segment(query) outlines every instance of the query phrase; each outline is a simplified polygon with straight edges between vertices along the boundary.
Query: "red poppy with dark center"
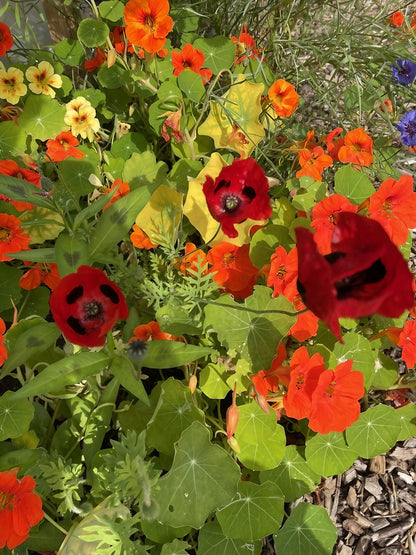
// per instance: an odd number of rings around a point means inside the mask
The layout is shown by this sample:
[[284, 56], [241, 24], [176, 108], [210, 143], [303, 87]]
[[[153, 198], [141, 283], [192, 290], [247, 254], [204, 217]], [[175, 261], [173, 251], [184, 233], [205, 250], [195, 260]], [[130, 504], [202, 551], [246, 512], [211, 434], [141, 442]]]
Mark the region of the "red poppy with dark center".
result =
[[193, 47], [191, 43], [186, 43], [180, 52], [171, 51], [172, 63], [175, 69], [173, 75], [178, 76], [182, 71], [189, 70], [202, 76], [204, 85], [208, 82], [212, 75], [212, 71], [209, 69], [202, 69], [205, 59], [205, 57], [202, 51]]
[[117, 285], [108, 279], [105, 273], [101, 270], [84, 265], [79, 267], [76, 273], [69, 274], [62, 279], [50, 297], [50, 306], [53, 317], [58, 327], [69, 341], [80, 346], [91, 347], [101, 346], [105, 344], [105, 336], [113, 327], [118, 319], [126, 319], [128, 315], [128, 308], [123, 294]]
[[209, 211], [214, 219], [220, 222], [222, 230], [227, 236], [234, 238], [239, 235], [233, 224], [240, 223], [248, 218], [256, 220], [266, 220], [271, 216], [272, 210], [268, 193], [269, 187], [268, 182], [263, 170], [253, 158], [234, 160], [231, 165], [223, 168], [215, 181], [211, 176], [207, 176], [203, 188]]
[[298, 289], [307, 307], [329, 327], [339, 340], [341, 339], [339, 321], [340, 317], [358, 318], [376, 313], [388, 317], [398, 317], [407, 309], [412, 308], [414, 296], [412, 287], [413, 277], [404, 258], [378, 222], [351, 212], [341, 212], [334, 228], [331, 245], [331, 252], [325, 256], [320, 254], [312, 233], [305, 228], [296, 228], [299, 267], [298, 272]]
[[13, 38], [10, 31], [9, 27], [4, 23], [0, 21], [0, 57], [5, 55], [11, 48], [13, 44]]
[[32, 476], [25, 476], [19, 481], [14, 471], [0, 472], [0, 548], [4, 548], [6, 544], [9, 549], [13, 549], [23, 543], [29, 536], [30, 527], [39, 523], [43, 519], [42, 503], [40, 498], [37, 494], [33, 493], [36, 483]]

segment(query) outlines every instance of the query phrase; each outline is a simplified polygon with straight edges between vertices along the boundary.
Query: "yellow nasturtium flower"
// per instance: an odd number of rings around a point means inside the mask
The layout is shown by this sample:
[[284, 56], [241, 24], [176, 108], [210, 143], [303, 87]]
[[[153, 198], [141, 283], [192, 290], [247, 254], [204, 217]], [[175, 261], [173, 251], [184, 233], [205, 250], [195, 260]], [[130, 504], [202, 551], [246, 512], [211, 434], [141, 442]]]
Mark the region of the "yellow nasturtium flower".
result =
[[98, 119], [95, 118], [96, 112], [89, 101], [85, 97], [80, 96], [67, 103], [66, 108], [66, 114], [64, 120], [66, 125], [70, 126], [72, 134], [76, 136], [80, 135], [83, 139], [88, 138], [91, 142], [94, 138], [94, 133], [98, 131], [100, 126]]
[[20, 98], [27, 94], [27, 87], [23, 82], [24, 76], [23, 72], [18, 68], [10, 67], [8, 70], [0, 69], [0, 98], [5, 100], [11, 104], [17, 104]]
[[51, 87], [58, 88], [62, 87], [62, 79], [60, 75], [54, 73], [54, 68], [48, 61], [41, 61], [38, 66], [30, 66], [26, 71], [25, 75], [30, 84], [29, 85], [30, 90], [34, 93], [48, 95], [54, 98], [56, 94], [55, 90]]

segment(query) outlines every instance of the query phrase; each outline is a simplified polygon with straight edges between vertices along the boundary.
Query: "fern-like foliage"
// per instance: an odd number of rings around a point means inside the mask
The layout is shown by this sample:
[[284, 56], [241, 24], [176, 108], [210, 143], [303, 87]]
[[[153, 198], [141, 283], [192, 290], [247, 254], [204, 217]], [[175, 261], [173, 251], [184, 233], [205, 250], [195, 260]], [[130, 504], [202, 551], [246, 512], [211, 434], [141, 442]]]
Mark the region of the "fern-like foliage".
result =
[[83, 464], [72, 464], [59, 455], [55, 455], [55, 460], [51, 459], [48, 463], [39, 465], [39, 467], [43, 474], [44, 479], [50, 488], [51, 491], [50, 496], [58, 504], [57, 512], [62, 515], [69, 513], [79, 513], [80, 511], [77, 505], [83, 497], [83, 485], [85, 481], [82, 477], [84, 470]]

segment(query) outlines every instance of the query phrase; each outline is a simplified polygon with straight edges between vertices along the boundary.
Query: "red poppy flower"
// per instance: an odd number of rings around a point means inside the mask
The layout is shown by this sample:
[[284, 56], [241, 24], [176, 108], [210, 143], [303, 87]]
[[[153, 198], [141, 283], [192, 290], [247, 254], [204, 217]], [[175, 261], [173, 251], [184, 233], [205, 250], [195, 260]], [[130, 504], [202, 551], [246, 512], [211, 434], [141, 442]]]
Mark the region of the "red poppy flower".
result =
[[319, 375], [318, 384], [312, 393], [311, 402], [311, 410], [309, 416], [309, 428], [318, 433], [323, 434], [327, 434], [331, 432], [342, 432], [359, 418], [360, 412], [360, 405], [358, 401], [365, 394], [363, 374], [358, 371], [352, 371], [353, 360], [349, 360], [340, 364], [333, 370], [326, 370]]
[[344, 163], [349, 162], [361, 166], [370, 166], [373, 161], [372, 149], [373, 141], [365, 132], [362, 128], [357, 128], [347, 133], [344, 139], [344, 143], [338, 151], [338, 160]]
[[46, 148], [47, 146], [46, 154], [52, 161], [59, 162], [69, 157], [73, 157], [79, 159], [83, 158], [86, 154], [74, 148], [80, 144], [77, 139], [70, 131], [66, 131], [59, 134], [55, 139], [51, 139], [46, 142]]
[[256, 43], [252, 36], [248, 33], [246, 28], [243, 24], [242, 28], [242, 32], [239, 36], [238, 39], [234, 36], [231, 37], [231, 40], [236, 43], [236, 52], [234, 60], [235, 65], [240, 63], [247, 58], [255, 58], [259, 59], [260, 57], [258, 49], [255, 49]]
[[322, 254], [327, 254], [331, 252], [331, 241], [334, 228], [340, 213], [345, 212], [350, 212], [357, 213], [358, 207], [350, 202], [347, 198], [340, 194], [334, 194], [321, 200], [313, 208], [311, 214], [312, 220], [311, 225], [316, 231], [314, 235], [314, 239], [319, 249]]
[[13, 38], [10, 31], [9, 27], [4, 23], [0, 21], [0, 57], [5, 55], [11, 48], [13, 44]]
[[416, 362], [416, 320], [412, 319], [408, 319], [405, 323], [403, 330], [401, 330], [397, 344], [402, 348], [402, 358], [406, 364], [409, 369], [411, 369], [415, 366]]
[[153, 248], [157, 248], [158, 244], [153, 244], [143, 230], [135, 224], [133, 226], [133, 232], [130, 236], [130, 239], [135, 247], [140, 249], [145, 248], [143, 249], [149, 250]]
[[121, 198], [125, 196], [130, 192], [130, 188], [128, 184], [124, 182], [120, 179], [116, 179], [111, 186], [111, 187], [106, 190], [105, 195], [117, 188], [117, 190], [110, 201], [103, 209], [104, 212], [108, 208], [114, 203]]
[[202, 76], [204, 85], [208, 82], [212, 75], [212, 71], [209, 69], [201, 69], [205, 61], [205, 57], [202, 51], [193, 47], [191, 43], [186, 43], [180, 52], [171, 51], [171, 53], [174, 70], [173, 75], [178, 76], [182, 71], [189, 70]]
[[0, 472], [0, 548], [4, 548], [7, 544], [8, 549], [13, 549], [24, 542], [29, 536], [30, 527], [39, 523], [43, 519], [42, 503], [40, 498], [37, 494], [33, 493], [36, 483], [32, 476], [24, 476], [20, 482], [13, 471]]
[[268, 182], [263, 170], [252, 157], [245, 159], [235, 159], [230, 166], [224, 167], [214, 182], [212, 176], [207, 176], [203, 188], [209, 210], [213, 218], [221, 223], [222, 231], [228, 236], [232, 238], [239, 236], [233, 224], [239, 223], [248, 218], [256, 220], [265, 220], [271, 216], [272, 210], [268, 193], [269, 187]]
[[323, 170], [331, 165], [333, 161], [331, 157], [325, 154], [322, 148], [318, 146], [311, 151], [307, 149], [302, 149], [299, 153], [299, 162], [302, 168], [302, 169], [296, 172], [296, 177], [298, 178], [304, 175], [312, 177], [316, 181], [321, 181]]
[[5, 346], [4, 345], [5, 337], [4, 339], [4, 334], [6, 331], [6, 327], [5, 323], [1, 317], [0, 319], [0, 366], [3, 364], [8, 357], [7, 350]]
[[287, 416], [294, 418], [298, 420], [309, 417], [312, 405], [312, 394], [317, 386], [319, 377], [325, 370], [323, 358], [319, 353], [316, 353], [310, 358], [306, 347], [301, 347], [296, 350], [292, 356], [290, 364], [290, 380], [287, 393], [285, 395], [283, 401]]
[[282, 79], [278, 79], [275, 83], [273, 83], [268, 92], [269, 99], [278, 117], [288, 117], [297, 109], [299, 100], [299, 95], [297, 94], [293, 85]]
[[202, 275], [204, 275], [208, 272], [207, 265], [207, 258], [204, 252], [200, 249], [196, 249], [195, 244], [191, 243], [186, 243], [185, 248], [185, 255], [181, 258], [180, 263], [180, 270], [183, 275], [195, 275], [198, 271], [198, 267], [202, 268], [206, 266], [206, 269], [202, 271]]
[[69, 274], [62, 279], [50, 297], [50, 306], [53, 317], [58, 327], [69, 341], [77, 345], [91, 347], [101, 346], [105, 344], [105, 336], [113, 327], [118, 319], [126, 319], [128, 315], [128, 308], [123, 294], [116, 284], [109, 280], [103, 271], [84, 265], [79, 267], [76, 273]]
[[288, 298], [298, 294], [297, 287], [298, 261], [296, 246], [288, 254], [283, 246], [278, 246], [271, 258], [270, 268], [267, 280], [267, 285], [274, 288], [273, 297], [276, 297], [281, 294]]
[[[8, 159], [0, 161], [0, 174], [14, 177], [25, 180], [40, 188], [41, 186], [41, 176], [35, 171], [19, 167], [17, 163], [12, 160]], [[0, 199], [12, 203], [15, 208], [19, 211], [29, 210], [33, 208], [32, 204], [26, 202], [16, 201], [10, 199], [4, 195], [0, 195]]]
[[0, 261], [8, 261], [14, 258], [7, 256], [8, 253], [19, 252], [29, 249], [29, 245], [31, 241], [30, 236], [24, 233], [23, 229], [20, 226], [21, 222], [18, 217], [6, 214], [0, 214]]
[[99, 48], [96, 48], [96, 54], [93, 59], [85, 61], [84, 66], [85, 70], [89, 72], [93, 72], [94, 70], [99, 68], [103, 65], [106, 58], [107, 57], [106, 52]]
[[[31, 290], [36, 288], [43, 283], [53, 291], [59, 283], [61, 278], [60, 277], [57, 265], [54, 263], [36, 263], [34, 267], [25, 272], [19, 281], [19, 286], [26, 290]], [[25, 264], [30, 266], [30, 262]]]
[[409, 229], [416, 227], [416, 194], [413, 190], [413, 178], [409, 175], [402, 175], [397, 182], [392, 177], [386, 180], [382, 183], [377, 191], [370, 196], [368, 212], [371, 218], [379, 222], [386, 231], [393, 242], [398, 246], [404, 244], [407, 239]]
[[209, 271], [213, 273], [213, 279], [219, 286], [224, 288], [226, 293], [231, 293], [235, 299], [243, 299], [252, 294], [253, 288], [256, 283], [259, 271], [252, 263], [249, 256], [250, 245], [246, 244], [240, 247], [226, 242], [221, 242], [214, 246], [207, 254], [207, 260], [212, 266]]
[[169, 10], [169, 4], [167, 0], [129, 0], [126, 5], [124, 11], [124, 17], [126, 25], [126, 34], [131, 43], [136, 46], [142, 47], [146, 52], [153, 53], [157, 52], [162, 49], [166, 41], [167, 34], [172, 30], [173, 24], [172, 18], [168, 16]]
[[340, 340], [341, 338], [338, 318], [343, 317], [358, 318], [376, 313], [388, 317], [397, 317], [413, 305], [412, 275], [405, 260], [379, 223], [363, 216], [348, 212], [341, 212], [332, 236], [331, 253], [325, 256], [319, 253], [313, 234], [305, 228], [297, 227], [296, 232], [299, 264], [298, 273], [298, 288], [307, 307], [327, 325]]
[[174, 341], [179, 339], [172, 334], [166, 333], [161, 331], [159, 323], [156, 321], [151, 321], [151, 322], [137, 326], [133, 331], [134, 337], [130, 339], [130, 341], [143, 340], [141, 341], [163, 340], [167, 340]]

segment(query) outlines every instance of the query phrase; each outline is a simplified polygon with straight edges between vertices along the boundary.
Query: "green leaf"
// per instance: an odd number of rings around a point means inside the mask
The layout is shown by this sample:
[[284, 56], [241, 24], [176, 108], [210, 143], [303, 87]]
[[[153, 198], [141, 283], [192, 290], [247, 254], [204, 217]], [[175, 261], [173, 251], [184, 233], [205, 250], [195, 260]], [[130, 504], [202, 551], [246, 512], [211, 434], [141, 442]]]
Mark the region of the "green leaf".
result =
[[15, 155], [20, 152], [26, 152], [26, 134], [20, 126], [16, 125], [14, 121], [6, 121], [4, 122], [0, 122], [0, 155], [2, 159], [5, 159]]
[[178, 77], [178, 84], [180, 88], [185, 94], [192, 102], [199, 103], [202, 99], [205, 94], [205, 89], [201, 75], [188, 70], [188, 71], [185, 70], [180, 73]]
[[83, 159], [79, 160], [69, 158], [58, 163], [58, 172], [60, 179], [54, 189], [54, 200], [60, 205], [70, 209], [79, 211], [78, 206], [78, 201], [81, 196], [85, 196], [94, 190], [94, 186], [89, 182], [90, 174], [97, 175], [97, 169], [92, 162]]
[[[228, 349], [235, 349], [241, 356], [252, 363], [254, 372], [263, 369], [268, 369], [276, 354], [276, 350], [279, 342], [284, 337], [296, 320], [296, 316], [292, 316], [282, 313], [267, 313], [267, 311], [282, 311], [293, 313], [293, 306], [282, 295], [275, 299], [271, 297], [272, 291], [269, 287], [255, 286], [253, 294], [245, 300], [244, 304], [235, 302], [231, 295], [225, 295], [220, 298], [221, 304], [225, 306], [208, 305], [205, 309], [205, 331], [212, 329], [217, 333], [219, 341]], [[244, 307], [254, 309], [260, 313], [245, 312]]]
[[62, 62], [69, 66], [76, 67], [80, 65], [81, 61], [84, 56], [84, 50], [78, 40], [70, 39], [64, 39], [55, 45], [53, 48], [57, 57], [61, 59]]
[[69, 356], [48, 366], [33, 379], [13, 394], [15, 399], [19, 399], [35, 395], [52, 393], [63, 390], [66, 386], [73, 385], [81, 381], [90, 376], [98, 373], [105, 369], [109, 361], [109, 357], [101, 352], [80, 352], [74, 355]]
[[364, 376], [364, 384], [367, 390], [372, 383], [375, 370], [376, 360], [376, 354], [372, 349], [370, 342], [364, 337], [358, 333], [350, 332], [343, 336], [343, 345], [339, 341], [334, 347], [333, 352], [334, 356], [337, 360], [337, 364], [352, 359], [353, 363], [352, 369], [357, 370], [362, 372]]
[[16, 306], [17, 305], [22, 295], [22, 290], [19, 286], [18, 283], [22, 275], [21, 271], [15, 267], [2, 263], [0, 266], [0, 281], [1, 285], [0, 290], [0, 311], [3, 311], [12, 308], [12, 300]]
[[100, 84], [103, 88], [114, 89], [120, 89], [120, 82], [126, 72], [127, 71], [120, 66], [116, 64], [110, 67], [103, 65], [97, 73], [97, 77]]
[[129, 184], [131, 188], [138, 187], [151, 186], [151, 192], [155, 191], [158, 185], [162, 184], [166, 179], [167, 167], [165, 163], [161, 161], [156, 161], [155, 154], [151, 151], [146, 151], [139, 154], [135, 152], [126, 162], [123, 173], [123, 181], [125, 181]]
[[180, 301], [170, 300], [166, 305], [159, 308], [156, 312], [156, 318], [163, 332], [169, 333], [178, 336], [185, 334], [194, 335], [200, 334], [201, 329], [197, 327], [187, 311], [183, 309]]
[[20, 215], [20, 219], [25, 230], [31, 237], [31, 244], [36, 244], [43, 243], [47, 240], [54, 240], [64, 228], [64, 223], [62, 218], [56, 211], [41, 207], [35, 207], [31, 210], [24, 211]]
[[212, 399], [224, 399], [227, 394], [230, 390], [230, 388], [226, 381], [228, 377], [229, 371], [223, 364], [218, 363], [216, 364], [210, 363], [202, 369], [199, 379], [199, 386], [202, 392], [208, 397]]
[[158, 520], [162, 523], [175, 527], [188, 526], [198, 529], [203, 525], [207, 517], [219, 507], [231, 501], [235, 494], [240, 477], [240, 470], [230, 455], [223, 449], [217, 445], [212, 445], [210, 441], [210, 431], [199, 422], [193, 422], [182, 434], [175, 448], [174, 460], [170, 471], [159, 480], [158, 485], [159, 489], [155, 492], [154, 499], [159, 504], [161, 512]]
[[103, 19], [106, 19], [112, 22], [116, 22], [121, 19], [122, 19], [124, 11], [124, 4], [118, 0], [109, 0], [107, 1], [101, 2], [98, 8], [100, 14]]
[[330, 476], [336, 474], [340, 474], [351, 466], [361, 452], [347, 445], [343, 433], [331, 432], [327, 435], [317, 434], [306, 441], [306, 446], [305, 453], [307, 463], [313, 471], [323, 476]]
[[49, 305], [50, 291], [48, 287], [39, 287], [33, 290], [25, 291], [19, 312], [19, 319], [28, 318], [34, 315], [37, 315], [43, 318], [46, 318], [50, 311]]
[[276, 422], [276, 414], [272, 409], [267, 415], [256, 402], [238, 406], [239, 416], [238, 424], [234, 435], [238, 442], [240, 450], [237, 458], [248, 468], [254, 470], [264, 470], [274, 468], [279, 464], [283, 457], [285, 449], [286, 440], [284, 428]]
[[190, 389], [177, 380], [170, 378], [162, 384], [159, 400], [153, 415], [147, 426], [146, 443], [159, 451], [168, 455], [173, 455], [174, 451], [174, 444], [179, 438], [184, 430], [188, 428], [194, 421], [203, 424], [205, 420], [203, 412], [195, 406]]
[[160, 524], [156, 521], [149, 521], [143, 519], [140, 524], [143, 533], [146, 537], [152, 541], [161, 544], [165, 544], [172, 541], [176, 538], [182, 538], [190, 532], [190, 527], [175, 528], [165, 525]]
[[51, 201], [41, 195], [42, 190], [25, 180], [0, 174], [0, 194], [5, 195], [14, 200], [31, 203], [33, 205], [49, 209], [53, 209], [53, 205]]
[[196, 48], [202, 50], [205, 56], [205, 60], [203, 66], [205, 68], [211, 69], [215, 75], [224, 70], [229, 69], [233, 63], [236, 50], [235, 43], [229, 39], [223, 36], [214, 36], [216, 37], [206, 39], [204, 38], [200, 38], [195, 41], [193, 45]]
[[64, 121], [66, 110], [65, 105], [61, 104], [56, 100], [44, 95], [31, 95], [26, 101], [24, 110], [19, 119], [19, 125], [26, 133], [34, 138], [43, 141], [55, 137], [66, 128]]
[[253, 542], [229, 538], [224, 535], [218, 522], [216, 521], [208, 521], [200, 531], [198, 537], [198, 555], [260, 555], [262, 548], [262, 542], [258, 540]]
[[161, 550], [160, 555], [189, 555], [189, 552], [185, 549], [190, 549], [190, 545], [186, 542], [177, 539], [172, 542], [168, 544], [163, 545]]
[[335, 176], [335, 192], [345, 196], [353, 203], [360, 204], [374, 193], [375, 189], [368, 177], [363, 172], [356, 169], [349, 164], [343, 166], [336, 171]]
[[142, 362], [142, 366], [148, 368], [155, 368], [159, 369], [172, 368], [183, 365], [208, 355], [213, 352], [212, 348], [195, 345], [187, 344], [177, 341], [159, 340], [155, 340], [148, 343], [148, 347], [146, 355]]
[[399, 414], [392, 407], [384, 405], [378, 405], [368, 409], [360, 415], [359, 419], [346, 430], [346, 436], [349, 446], [361, 456], [365, 458], [372, 458], [389, 450], [396, 442], [401, 430], [401, 420]]
[[31, 529], [29, 538], [25, 542], [25, 546], [26, 548], [35, 552], [46, 551], [58, 551], [63, 540], [62, 532], [49, 522], [44, 520], [36, 527]]
[[300, 503], [293, 510], [283, 526], [274, 536], [275, 549], [277, 555], [326, 555], [330, 555], [337, 538], [337, 530], [335, 526], [332, 522], [325, 508], [305, 503]]
[[282, 460], [276, 468], [260, 472], [260, 482], [271, 481], [275, 483], [280, 488], [283, 493], [285, 498], [285, 502], [291, 502], [301, 497], [306, 493], [313, 491], [319, 484], [321, 480], [321, 474], [314, 472], [306, 462], [304, 454], [304, 448], [296, 445], [288, 445], [285, 450], [284, 455]]
[[38, 248], [40, 249], [35, 249], [27, 251], [23, 251], [16, 253], [10, 253], [9, 255], [17, 259], [26, 261], [37, 262], [45, 262], [47, 263], [56, 262], [55, 253], [54, 248]]
[[18, 335], [12, 347], [8, 353], [8, 358], [4, 364], [1, 373], [2, 375], [10, 372], [30, 359], [34, 354], [42, 352], [55, 343], [61, 333], [55, 323], [51, 322], [46, 322], [39, 319], [38, 322]]
[[250, 243], [250, 258], [253, 264], [258, 268], [262, 268], [265, 264], [269, 264], [271, 257], [275, 252], [277, 246], [282, 246], [287, 250], [293, 246], [293, 241], [290, 237], [287, 227], [276, 225], [271, 225], [257, 231], [254, 235]]
[[416, 406], [412, 403], [410, 403], [395, 410], [400, 418], [401, 428], [397, 441], [403, 441], [412, 437], [416, 436]]
[[124, 238], [132, 226], [138, 213], [139, 213], [149, 200], [155, 186], [149, 184], [144, 185], [130, 193], [113, 204], [102, 214], [95, 227], [91, 235], [90, 241], [89, 252], [90, 260], [95, 260], [95, 256], [99, 253], [103, 254], [113, 247]]
[[139, 375], [135, 369], [128, 360], [119, 356], [113, 358], [111, 365], [110, 370], [114, 377], [116, 377], [122, 386], [136, 397], [146, 404], [150, 406], [150, 402]]
[[103, 45], [109, 35], [109, 28], [104, 22], [100, 21], [90, 18], [86, 18], [81, 21], [78, 28], [77, 35], [80, 41], [84, 43], [84, 45], [91, 48], [96, 47]]
[[90, 261], [88, 254], [88, 246], [86, 240], [82, 237], [80, 235], [67, 232], [64, 232], [60, 234], [55, 243], [55, 255], [58, 268], [61, 277], [76, 272], [79, 266], [84, 265], [88, 265]]
[[12, 392], [9, 391], [0, 397], [0, 442], [10, 438], [16, 438], [27, 432], [34, 415], [34, 406], [28, 400], [24, 399], [16, 400], [13, 396]]
[[273, 483], [268, 481], [260, 485], [249, 482], [240, 482], [238, 488], [238, 492], [232, 501], [217, 511], [216, 515], [223, 532], [227, 537], [249, 541], [260, 539], [276, 531], [280, 527], [284, 514], [284, 497], [279, 487]]
[[381, 352], [379, 352], [375, 362], [374, 375], [370, 386], [374, 389], [386, 390], [390, 388], [397, 380], [398, 376], [398, 367], [397, 363], [389, 357], [385, 355]]
[[136, 132], [131, 132], [133, 133], [128, 133], [112, 143], [111, 152], [115, 158], [122, 158], [123, 160], [127, 160], [131, 157], [133, 153], [141, 153], [147, 150], [147, 142], [144, 136]]
[[169, 182], [172, 187], [178, 192], [182, 193], [187, 194], [188, 190], [188, 178], [195, 178], [199, 174], [203, 167], [199, 160], [183, 159], [183, 158], [175, 162], [169, 174]]

